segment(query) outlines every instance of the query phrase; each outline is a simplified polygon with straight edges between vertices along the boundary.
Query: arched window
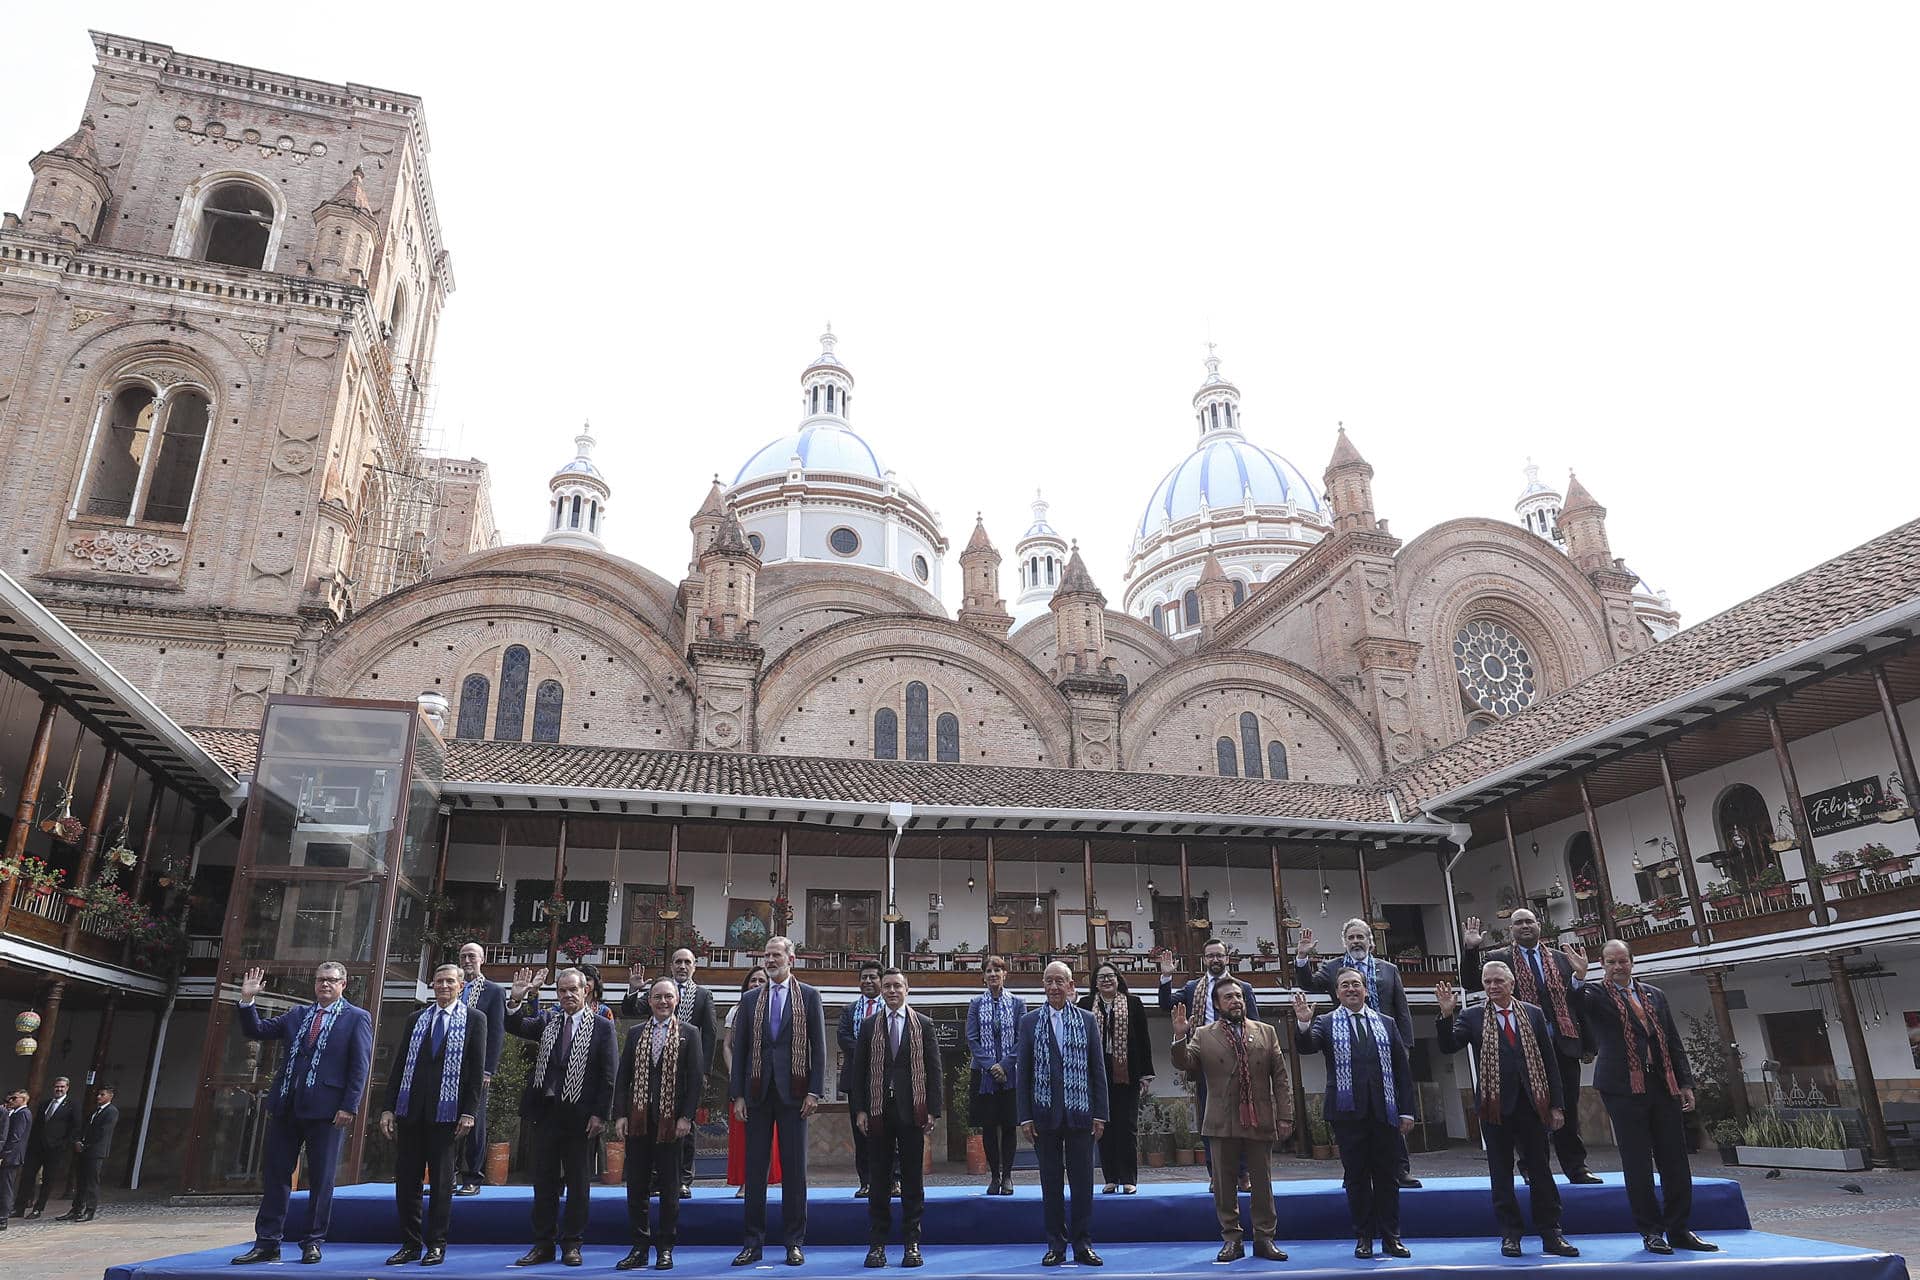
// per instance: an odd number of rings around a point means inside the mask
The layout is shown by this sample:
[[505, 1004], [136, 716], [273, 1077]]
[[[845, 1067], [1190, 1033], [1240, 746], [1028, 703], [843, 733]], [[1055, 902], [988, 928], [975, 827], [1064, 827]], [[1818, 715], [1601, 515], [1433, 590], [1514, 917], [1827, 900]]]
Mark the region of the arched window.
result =
[[898, 715], [893, 709], [884, 707], [877, 710], [874, 715], [873, 742], [873, 758], [883, 760], [899, 759], [898, 726]]
[[1054, 558], [1050, 556], [1046, 558], [1046, 580], [1048, 585], [1055, 585], [1056, 579], [1056, 564]]
[[215, 187], [202, 204], [200, 238], [194, 256], [206, 262], [252, 269], [264, 269], [275, 218], [274, 203], [266, 193], [247, 181], [226, 181]]
[[490, 690], [490, 681], [482, 674], [470, 674], [462, 681], [456, 733], [456, 737], [464, 739], [479, 739], [484, 737]]
[[936, 721], [936, 759], [940, 762], [959, 762], [959, 723], [957, 717], [951, 713], [942, 713]]
[[1185, 625], [1190, 627], [1199, 625], [1200, 617], [1199, 603], [1196, 591], [1190, 589], [1183, 595], [1184, 619]]
[[545, 680], [538, 686], [535, 696], [532, 738], [534, 742], [558, 743], [560, 739], [564, 693], [561, 683], [554, 680]]
[[1163, 634], [1167, 631], [1163, 609], [1157, 605], [1150, 609], [1151, 620], [1155, 629]]
[[1241, 580], [1235, 577], [1232, 581], [1232, 602], [1235, 607], [1242, 605], [1246, 597], [1246, 584]]
[[391, 302], [386, 335], [389, 343], [397, 348], [404, 346], [403, 329], [409, 315], [407, 294], [404, 284], [396, 284]]
[[926, 761], [929, 757], [928, 724], [928, 689], [924, 683], [915, 681], [908, 684], [906, 690], [906, 759], [911, 760]]
[[1287, 780], [1289, 776], [1286, 748], [1278, 740], [1268, 743], [1268, 776], [1274, 780]]
[[588, 531], [597, 533], [597, 525], [598, 511], [597, 500], [590, 500], [589, 504]]
[[565, 506], [565, 498], [557, 496], [554, 501], [553, 508], [553, 529], [559, 529], [562, 523]]
[[494, 740], [520, 741], [523, 734], [527, 688], [529, 677], [530, 655], [526, 646], [514, 645], [506, 649], [502, 662], [500, 689], [495, 719]]
[[1246, 777], [1255, 778], [1263, 776], [1260, 727], [1257, 715], [1251, 711], [1240, 714], [1239, 721], [1242, 750], [1244, 755]]
[[121, 388], [106, 405], [99, 420], [88, 481], [80, 510], [88, 515], [177, 525], [185, 523], [190, 509], [211, 418], [211, 407], [203, 393], [185, 388], [162, 400], [148, 386], [139, 384]]
[[1235, 747], [1231, 738], [1223, 736], [1216, 741], [1216, 754], [1218, 771], [1221, 776], [1238, 776], [1238, 771]]
[[576, 529], [580, 528], [582, 500], [580, 495], [574, 494], [571, 499], [569, 522], [569, 528]]
[[140, 518], [145, 521], [178, 525], [187, 522], [206, 441], [211, 409], [206, 397], [194, 391], [180, 391], [167, 398], [161, 418], [158, 448], [149, 466]]

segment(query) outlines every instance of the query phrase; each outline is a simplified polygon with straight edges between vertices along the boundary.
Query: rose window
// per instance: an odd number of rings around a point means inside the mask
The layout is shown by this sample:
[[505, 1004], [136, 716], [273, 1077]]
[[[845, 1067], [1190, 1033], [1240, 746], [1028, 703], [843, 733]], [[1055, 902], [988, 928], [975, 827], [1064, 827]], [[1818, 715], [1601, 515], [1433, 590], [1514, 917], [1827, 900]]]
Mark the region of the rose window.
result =
[[1493, 621], [1481, 620], [1468, 623], [1457, 633], [1452, 648], [1455, 669], [1465, 695], [1477, 708], [1505, 717], [1534, 704], [1538, 691], [1532, 657], [1521, 640], [1505, 627]]

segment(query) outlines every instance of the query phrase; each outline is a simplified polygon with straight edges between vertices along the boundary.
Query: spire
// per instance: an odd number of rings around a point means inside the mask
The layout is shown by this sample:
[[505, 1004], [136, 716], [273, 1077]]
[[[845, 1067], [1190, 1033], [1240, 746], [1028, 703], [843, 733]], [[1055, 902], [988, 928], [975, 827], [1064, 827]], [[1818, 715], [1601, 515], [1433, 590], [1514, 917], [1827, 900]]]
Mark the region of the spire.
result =
[[1192, 399], [1202, 441], [1219, 437], [1239, 437], [1242, 433], [1238, 388], [1221, 374], [1216, 344], [1207, 342], [1208, 354], [1204, 361], [1208, 376]]
[[854, 383], [853, 375], [833, 351], [838, 340], [829, 322], [819, 339], [821, 351], [802, 373], [803, 419], [825, 416], [845, 421], [848, 417], [848, 408]]
[[101, 169], [101, 162], [95, 138], [95, 122], [89, 113], [84, 116], [78, 129], [64, 141], [53, 148], [47, 154], [64, 158], [86, 166], [97, 171]]
[[976, 512], [976, 525], [971, 537], [962, 554], [966, 555], [983, 552], [995, 552], [984, 527], [983, 514]]
[[696, 522], [703, 517], [719, 517], [726, 513], [729, 509], [725, 501], [723, 488], [716, 472], [709, 491], [694, 518]]
[[1034, 498], [1031, 505], [1032, 523], [1023, 536], [1027, 538], [1046, 536], [1058, 538], [1057, 534], [1048, 521], [1050, 505], [1044, 498], [1040, 490], [1036, 488]]
[[1370, 466], [1352, 443], [1341, 424], [1338, 429], [1336, 444], [1332, 457], [1328, 465], [1329, 473], [1342, 468], [1351, 467], [1366, 467], [1371, 475]]
[[1215, 554], [1210, 551], [1203, 564], [1201, 575], [1199, 580], [1201, 584], [1207, 584], [1215, 582], [1230, 582]]
[[963, 597], [957, 620], [1002, 638], [1008, 634], [1014, 621], [999, 593], [999, 569], [1001, 557], [985, 530], [983, 517], [977, 512], [975, 530], [959, 558], [962, 573]]
[[1615, 568], [1605, 522], [1606, 511], [1570, 471], [1566, 499], [1560, 513], [1558, 528], [1568, 556], [1576, 568], [1591, 577]]
[[1563, 514], [1569, 514], [1597, 507], [1603, 516], [1606, 510], [1596, 501], [1574, 473], [1570, 471], [1568, 485], [1562, 510]]
[[1104, 597], [1088, 572], [1078, 551], [1077, 541], [1071, 545], [1069, 557], [1061, 577], [1060, 584], [1053, 597], [1056, 601], [1066, 596], [1089, 595], [1099, 597], [1100, 603], [1104, 604]]
[[718, 533], [710, 548], [714, 552], [745, 556], [755, 555], [735, 508], [729, 504], [724, 511]]
[[341, 188], [322, 205], [339, 205], [357, 212], [371, 215], [373, 211], [365, 186], [364, 168], [357, 165]]
[[1515, 504], [1515, 511], [1520, 521], [1529, 531], [1550, 542], [1558, 542], [1557, 524], [1562, 511], [1562, 499], [1559, 493], [1540, 480], [1540, 466], [1528, 456], [1524, 469], [1526, 485]]
[[1335, 449], [1323, 477], [1328, 492], [1335, 528], [1341, 531], [1375, 529], [1376, 525], [1370, 481], [1374, 471], [1350, 440], [1341, 424], [1338, 431]]
[[1204, 562], [1196, 590], [1202, 627], [1209, 630], [1218, 625], [1234, 609], [1233, 582], [1224, 571], [1216, 555], [1210, 551]]
[[603, 537], [611, 486], [590, 456], [596, 442], [591, 432], [590, 423], [584, 423], [574, 438], [575, 456], [559, 468], [549, 479], [550, 496], [543, 542], [604, 551]]

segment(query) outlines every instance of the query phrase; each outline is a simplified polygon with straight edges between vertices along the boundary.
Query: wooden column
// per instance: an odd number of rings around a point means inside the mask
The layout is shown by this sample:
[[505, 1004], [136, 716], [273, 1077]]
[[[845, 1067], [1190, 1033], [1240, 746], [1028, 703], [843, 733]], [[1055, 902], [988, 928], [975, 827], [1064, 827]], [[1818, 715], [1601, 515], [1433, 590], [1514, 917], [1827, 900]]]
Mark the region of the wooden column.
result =
[[137, 899], [141, 898], [148, 883], [155, 854], [155, 845], [158, 835], [161, 804], [166, 790], [159, 777], [152, 777], [150, 795], [140, 838], [139, 857], [136, 864], [132, 895]]
[[556, 973], [559, 954], [560, 912], [551, 909], [553, 902], [561, 898], [564, 892], [568, 829], [568, 818], [563, 814], [558, 821], [558, 827], [552, 891], [549, 902], [549, 940], [548, 973]]
[[[1299, 1155], [1309, 1155], [1311, 1147], [1311, 1121], [1308, 1113], [1292, 1010], [1288, 998], [1290, 983], [1283, 980], [1274, 998], [1285, 1003], [1268, 1020], [1275, 1029], [1284, 1049], [1293, 1097], [1295, 1120], [1293, 1147]], [[1278, 936], [1276, 948], [1283, 973], [1291, 969], [1292, 950], [1284, 922], [1287, 913], [1279, 842], [1269, 842], [1271, 884]]]
[[1586, 775], [1582, 774], [1577, 781], [1585, 824], [1593, 847], [1596, 884], [1600, 902], [1600, 917], [1604, 941], [1616, 936], [1609, 869], [1594, 807], [1591, 799]]
[[[678, 897], [681, 824], [676, 822], [670, 825], [667, 867], [667, 893], [670, 903]], [[683, 912], [671, 922], [663, 972], [670, 972], [671, 958], [677, 942], [691, 926], [685, 919], [685, 909], [675, 903], [673, 909]], [[726, 830], [725, 854], [727, 865], [731, 865], [733, 829], [730, 824]], [[696, 957], [697, 961], [704, 962], [705, 957]]]
[[1916, 777], [1914, 759], [1908, 738], [1898, 713], [1883, 666], [1873, 668], [1873, 675], [1882, 711], [1894, 752], [1896, 765], [1900, 772], [1905, 793], [1903, 802], [1915, 811], [1914, 821], [1916, 829], [1920, 829], [1920, 796], [1916, 796], [1916, 788], [1920, 788], [1920, 777]]
[[110, 1046], [120, 992], [116, 989], [109, 989], [94, 1043], [87, 1079], [90, 1094], [91, 1087], [101, 1083]]
[[1374, 919], [1374, 908], [1368, 871], [1365, 864], [1365, 844], [1356, 844], [1355, 849], [1357, 870], [1362, 908], [1361, 913], [1371, 929]]
[[984, 954], [994, 950], [992, 916], [997, 909], [997, 870], [994, 835], [990, 832], [985, 836], [985, 882], [988, 920], [987, 925], [987, 940], [982, 960], [984, 973]]
[[[104, 753], [87, 816], [87, 831], [82, 842], [80, 854], [72, 884], [75, 890], [83, 890], [89, 885], [104, 833], [102, 829], [107, 822], [112, 789], [118, 761], [118, 751], [110, 744], [104, 744]], [[81, 913], [75, 910], [69, 914], [63, 937], [63, 947], [70, 952], [75, 948], [79, 932]]]
[[1892, 1166], [1893, 1160], [1884, 1115], [1866, 1039], [1843, 956], [1831, 953], [1827, 958], [1834, 988], [1836, 1004], [1852, 1062], [1856, 1086], [1875, 1164], [1884, 1167]]
[[42, 1025], [38, 1033], [39, 1045], [31, 1064], [27, 1085], [30, 1098], [42, 1098], [51, 1057], [54, 1051], [62, 1003], [66, 987], [64, 979], [56, 979], [47, 986], [42, 1013]]
[[[776, 897], [788, 902], [788, 912], [785, 918], [777, 922], [781, 932], [790, 937], [793, 916], [790, 889], [790, 869], [789, 828], [783, 826], [780, 832], [777, 862]], [[891, 924], [887, 928], [891, 937]]]
[[1777, 708], [1771, 703], [1764, 709], [1776, 761], [1787, 796], [1806, 873], [1805, 880], [1814, 911], [1814, 922], [1823, 928], [1832, 922], [1820, 877], [1814, 873], [1814, 845], [1810, 822], [1807, 816]]
[[[33, 828], [38, 796], [43, 783], [52, 738], [59, 711], [55, 701], [49, 696], [43, 701], [23, 773], [16, 790], [16, 807], [4, 848], [4, 858], [10, 861], [21, 857]], [[9, 879], [0, 888], [0, 931], [4, 931], [15, 896], [17, 880]]]
[[1179, 886], [1182, 904], [1180, 916], [1183, 930], [1183, 960], [1190, 947], [1196, 954], [1199, 948], [1194, 947], [1193, 929], [1190, 922], [1192, 899], [1188, 850], [1186, 841], [1182, 840], [1178, 845], [1179, 867]]
[[1502, 815], [1505, 838], [1508, 847], [1511, 873], [1517, 898], [1516, 908], [1530, 906], [1513, 827], [1511, 807], [1511, 803], [1502, 803]]
[[[1707, 941], [1704, 912], [1679, 795], [1675, 785], [1669, 756], [1666, 746], [1657, 747], [1657, 756], [1682, 880], [1693, 911], [1694, 934], [1696, 942], [1703, 943]], [[1744, 1094], [1740, 1114], [1745, 1115]], [[1728, 1043], [1732, 1043], [1729, 1031], [1722, 1031], [1729, 1036]]]
[[1729, 1086], [1729, 1099], [1737, 1117], [1744, 1120], [1749, 1115], [1750, 1105], [1746, 1091], [1744, 1075], [1724, 986], [1724, 970], [1708, 970], [1705, 976], [1713, 1013], [1723, 1044], [1727, 1046], [1735, 1075]]
[[1083, 839], [1083, 881], [1085, 905], [1084, 919], [1088, 980], [1091, 987], [1094, 973], [1097, 968], [1099, 959], [1095, 944], [1096, 940], [1093, 910], [1095, 897], [1093, 864], [1090, 839]]

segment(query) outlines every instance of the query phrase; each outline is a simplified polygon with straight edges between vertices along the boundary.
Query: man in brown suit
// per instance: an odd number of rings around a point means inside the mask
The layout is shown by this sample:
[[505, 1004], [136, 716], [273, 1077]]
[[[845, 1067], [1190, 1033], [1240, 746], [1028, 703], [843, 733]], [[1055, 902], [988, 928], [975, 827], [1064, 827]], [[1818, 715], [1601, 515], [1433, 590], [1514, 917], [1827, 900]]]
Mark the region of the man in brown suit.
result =
[[[1221, 979], [1214, 988], [1220, 1019], [1196, 1029], [1183, 1006], [1173, 1006], [1173, 1066], [1205, 1077], [1207, 1104], [1200, 1131], [1211, 1143], [1217, 1169], [1232, 1170], [1243, 1162], [1251, 1180], [1251, 1211], [1257, 1257], [1284, 1262], [1288, 1255], [1275, 1244], [1277, 1222], [1270, 1164], [1271, 1146], [1292, 1133], [1293, 1103], [1284, 1052], [1273, 1027], [1247, 1018], [1247, 988], [1237, 980]], [[1214, 1180], [1214, 1196], [1224, 1244], [1216, 1259], [1226, 1263], [1244, 1257], [1243, 1237], [1234, 1178], [1218, 1175]]]

